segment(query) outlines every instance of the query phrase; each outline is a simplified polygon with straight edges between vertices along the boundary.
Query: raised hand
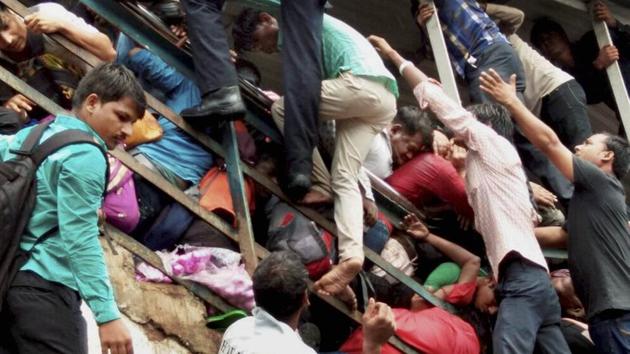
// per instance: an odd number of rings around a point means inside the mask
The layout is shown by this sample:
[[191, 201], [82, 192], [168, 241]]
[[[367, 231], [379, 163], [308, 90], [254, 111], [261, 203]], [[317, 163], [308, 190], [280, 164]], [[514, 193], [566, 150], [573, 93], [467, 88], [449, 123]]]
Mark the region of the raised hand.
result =
[[512, 74], [510, 77], [510, 82], [506, 83], [494, 69], [489, 69], [491, 70], [482, 72], [480, 78], [480, 86], [481, 90], [493, 97], [499, 104], [507, 105], [515, 100], [519, 100], [516, 94], [516, 75]]
[[409, 235], [418, 240], [423, 240], [428, 237], [430, 233], [428, 229], [425, 224], [424, 224], [418, 219], [416, 215], [412, 214], [408, 214], [408, 215], [404, 217], [401, 227], [406, 231]]

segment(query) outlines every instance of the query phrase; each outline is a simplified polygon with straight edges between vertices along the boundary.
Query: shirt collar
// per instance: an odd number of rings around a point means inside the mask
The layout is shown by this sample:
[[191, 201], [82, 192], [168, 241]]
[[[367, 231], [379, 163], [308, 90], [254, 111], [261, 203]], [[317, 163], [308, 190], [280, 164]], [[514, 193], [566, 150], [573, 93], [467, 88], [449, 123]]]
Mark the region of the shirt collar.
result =
[[85, 131], [92, 135], [97, 143], [102, 146], [106, 150], [108, 150], [107, 146], [105, 142], [91, 126], [84, 121], [74, 116], [63, 114], [58, 114], [55, 119], [54, 124], [58, 124], [68, 129], [77, 129]]

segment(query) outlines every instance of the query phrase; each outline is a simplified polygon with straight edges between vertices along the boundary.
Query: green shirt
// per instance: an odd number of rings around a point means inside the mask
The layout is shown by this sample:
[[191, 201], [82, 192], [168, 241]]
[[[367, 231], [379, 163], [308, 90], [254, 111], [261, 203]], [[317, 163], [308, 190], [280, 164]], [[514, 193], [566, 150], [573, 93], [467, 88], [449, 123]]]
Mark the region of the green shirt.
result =
[[[335, 79], [341, 72], [351, 71], [353, 75], [367, 78], [380, 82], [397, 97], [399, 96], [398, 86], [395, 78], [386, 68], [377, 52], [363, 35], [345, 23], [329, 15], [324, 15], [323, 21], [322, 46], [323, 75], [325, 79]], [[282, 0], [238, 0], [240, 3], [263, 10], [268, 11], [279, 19], [279, 7]]]
[[[75, 144], [61, 149], [49, 156], [42, 164], [36, 173], [37, 183], [37, 196], [33, 213], [22, 237], [21, 248], [28, 251], [40, 236], [58, 225], [59, 231], [46, 240], [36, 245], [30, 258], [21, 270], [33, 271], [48, 281], [60, 283], [78, 292], [94, 313], [96, 322], [100, 324], [111, 321], [120, 317], [108, 275], [101, 246], [98, 239], [97, 212], [101, 205], [105, 182], [106, 162], [102, 153], [97, 147], [87, 144]], [[94, 136], [96, 141], [105, 148], [105, 143], [88, 124], [74, 117], [59, 114], [55, 120], [44, 133], [42, 142], [55, 133], [69, 129], [80, 129]], [[8, 150], [19, 148], [31, 129], [27, 128], [12, 136], [0, 136], [0, 160], [7, 160], [15, 157]]]

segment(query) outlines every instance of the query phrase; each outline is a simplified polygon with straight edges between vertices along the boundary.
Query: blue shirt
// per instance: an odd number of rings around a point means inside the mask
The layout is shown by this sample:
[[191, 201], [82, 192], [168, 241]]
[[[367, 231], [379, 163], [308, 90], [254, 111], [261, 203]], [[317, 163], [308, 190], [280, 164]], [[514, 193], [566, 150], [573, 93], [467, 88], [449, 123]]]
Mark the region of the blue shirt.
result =
[[[122, 33], [117, 44], [118, 61], [125, 65], [139, 77], [144, 85], [160, 91], [165, 99], [164, 103], [178, 115], [184, 109], [197, 105], [202, 100], [200, 91], [193, 81], [185, 77], [148, 50], [141, 50], [132, 56], [128, 56], [128, 52], [133, 46], [133, 42]], [[201, 146], [191, 137], [165, 117], [160, 117], [158, 120], [164, 131], [162, 138], [155, 142], [139, 145], [137, 149], [159, 165], [167, 169], [185, 181], [197, 184], [213, 164], [213, 156]]]
[[[41, 165], [36, 174], [37, 184], [37, 197], [32, 215], [25, 229], [20, 246], [24, 250], [30, 250], [38, 238], [57, 226], [59, 230], [44, 241], [35, 246], [29, 259], [21, 269], [31, 271], [49, 281], [60, 283], [78, 292], [93, 312], [97, 323], [101, 324], [120, 318], [108, 275], [99, 238], [97, 210], [101, 207], [107, 165], [103, 154], [97, 147], [87, 144], [78, 144], [65, 147], [50, 155]], [[44, 133], [41, 141], [44, 141], [54, 134], [68, 129], [79, 129], [93, 135], [96, 141], [106, 149], [104, 141], [86, 123], [72, 116], [58, 115], [55, 120]], [[12, 136], [0, 136], [0, 160], [4, 161], [15, 157], [8, 150], [18, 149], [32, 128], [27, 128]]]
[[466, 63], [475, 66], [478, 57], [482, 54], [484, 49], [495, 43], [509, 43], [505, 37], [501, 34], [498, 27], [479, 6], [475, 0], [435, 0], [435, 4], [438, 10], [438, 14], [452, 63], [456, 71], [460, 76], [465, 77], [465, 69]]

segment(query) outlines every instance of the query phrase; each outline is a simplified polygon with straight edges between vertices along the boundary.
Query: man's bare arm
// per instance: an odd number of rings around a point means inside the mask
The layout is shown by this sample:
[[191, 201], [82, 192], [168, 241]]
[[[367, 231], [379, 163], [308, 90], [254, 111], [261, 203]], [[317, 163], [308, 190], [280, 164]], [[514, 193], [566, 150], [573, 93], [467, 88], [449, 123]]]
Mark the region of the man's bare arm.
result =
[[518, 99], [515, 88], [516, 78], [514, 74], [510, 79], [510, 83], [506, 83], [492, 68], [489, 72], [483, 72], [480, 79], [482, 90], [493, 97], [497, 102], [503, 105], [507, 108], [527, 139], [545, 154], [567, 179], [574, 181], [573, 166], [573, 155], [570, 150], [563, 145], [555, 132], [526, 108], [522, 102]]

